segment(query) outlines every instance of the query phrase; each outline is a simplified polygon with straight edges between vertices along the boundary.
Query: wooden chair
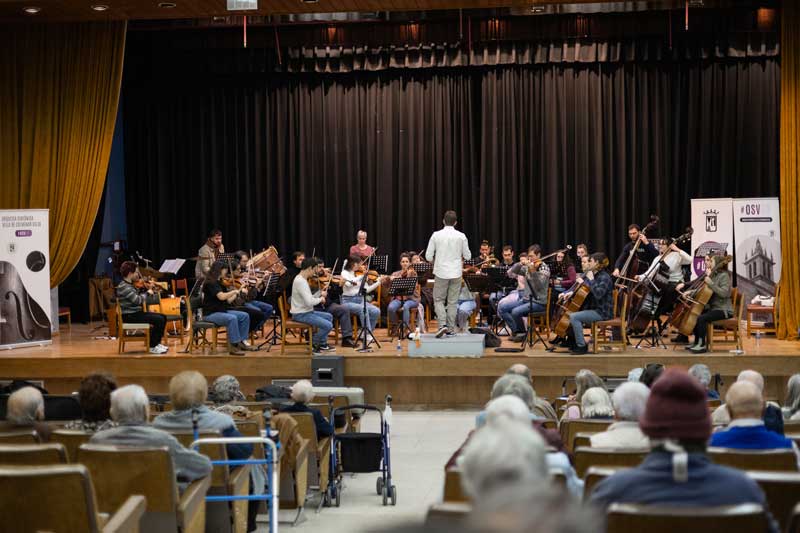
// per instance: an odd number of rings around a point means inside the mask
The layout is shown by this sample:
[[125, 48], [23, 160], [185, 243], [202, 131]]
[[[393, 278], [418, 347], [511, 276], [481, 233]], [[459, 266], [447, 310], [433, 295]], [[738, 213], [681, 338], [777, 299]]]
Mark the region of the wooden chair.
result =
[[794, 472], [798, 471], [797, 457], [791, 448], [783, 449], [751, 450], [733, 449], [729, 448], [709, 447], [707, 453], [710, 459], [715, 463], [744, 470]]
[[180, 305], [178, 301], [177, 313], [175, 312], [174, 305], [178, 299], [171, 299], [173, 309], [167, 309], [161, 297], [161, 292], [155, 292], [155, 296], [156, 304], [148, 306], [149, 309], [155, 308], [154, 312], [158, 312], [166, 316], [166, 325], [164, 331], [164, 338], [168, 338], [170, 327], [179, 337], [182, 344], [184, 341], [184, 331], [183, 318], [180, 313]]
[[[776, 284], [773, 306], [765, 306], [757, 304], [744, 304], [746, 307], [746, 334], [749, 339], [753, 331], [760, 331], [764, 333], [777, 333], [778, 315], [780, 292], [780, 283]], [[756, 314], [761, 314], [772, 315], [773, 327], [761, 326], [756, 326], [752, 324], [752, 317]]]
[[591, 494], [597, 484], [604, 479], [619, 471], [624, 470], [624, 468], [601, 467], [591, 466], [586, 471], [584, 475], [584, 482], [583, 501], [589, 501]]
[[575, 450], [574, 455], [574, 465], [576, 473], [582, 479], [590, 467], [634, 467], [639, 465], [649, 453], [650, 449], [638, 448], [612, 448], [590, 447], [580, 447]]
[[[708, 348], [709, 353], [714, 351], [714, 345], [719, 342], [728, 342], [728, 332], [732, 333], [733, 341], [740, 350], [741, 348], [741, 338], [740, 334], [741, 324], [745, 305], [742, 305], [743, 295], [734, 288], [732, 294], [734, 312], [731, 318], [710, 323], [707, 330]], [[724, 339], [715, 338], [714, 333], [720, 331], [724, 332]]]
[[51, 434], [50, 441], [59, 443], [63, 445], [66, 451], [68, 462], [76, 462], [77, 453], [80, 446], [89, 442], [92, 435], [93, 434], [78, 430], [72, 430], [60, 429], [55, 431]]
[[688, 506], [674, 507], [634, 504], [612, 503], [607, 510], [607, 533], [626, 533], [635, 532], [662, 533], [681, 531], [701, 531], [705, 533], [728, 533], [732, 532], [743, 533], [766, 531], [767, 521], [764, 509], [758, 504], [745, 504], [715, 507]]
[[568, 451], [572, 452], [575, 448], [574, 443], [575, 436], [579, 433], [596, 433], [605, 431], [613, 422], [613, 420], [577, 419], [565, 419], [561, 421], [559, 430], [561, 434], [562, 440]]
[[[619, 347], [622, 351], [626, 350], [628, 344], [627, 333], [627, 314], [630, 296], [626, 292], [622, 297], [622, 304], [618, 317], [615, 311], [615, 318], [595, 322], [591, 324], [592, 348], [593, 353], [598, 353], [598, 347]], [[611, 328], [615, 329], [618, 328], [621, 333], [619, 340], [608, 340], [607, 330]]]
[[747, 475], [756, 481], [764, 492], [767, 499], [769, 509], [774, 517], [779, 523], [782, 531], [787, 531], [795, 505], [800, 501], [800, 473], [752, 471], [746, 471]]
[[450, 467], [445, 470], [445, 477], [443, 501], [448, 503], [469, 502], [470, 498], [464, 492], [461, 483], [461, 470], [457, 467]]
[[189, 290], [188, 283], [186, 278], [181, 279], [171, 279], [171, 293], [174, 295], [178, 295], [178, 291], [179, 289], [184, 291], [184, 295], [189, 295]]
[[[193, 296], [186, 299], [187, 324], [191, 335], [185, 351], [192, 354], [195, 348], [202, 348], [209, 347], [215, 351], [218, 337], [218, 326], [214, 323], [203, 320], [195, 320], [194, 312], [202, 307], [202, 300], [200, 296]], [[208, 330], [212, 330], [212, 341], [209, 341], [205, 335]]]
[[[288, 345], [301, 346], [307, 346], [309, 355], [313, 353], [313, 326], [292, 320], [288, 316], [286, 295], [285, 292], [278, 298], [278, 304], [281, 322], [281, 354], [285, 354], [285, 348]], [[300, 340], [289, 342], [288, 335], [289, 332], [294, 332]], [[307, 334], [307, 342], [302, 340], [302, 333]]]
[[547, 419], [543, 420], [537, 420], [537, 421], [543, 428], [553, 430], [557, 430], [558, 428], [558, 423], [556, 420], [550, 419]]
[[590, 432], [580, 432], [575, 435], [573, 442], [573, 449], [577, 449], [579, 447], [591, 447], [591, 436], [596, 433]]
[[58, 312], [58, 318], [65, 317], [67, 318], [68, 329], [71, 331], [71, 309], [68, 307], [59, 307]]
[[25, 444], [39, 444], [39, 439], [36, 430], [24, 428], [15, 428], [14, 430], [6, 431], [0, 433], [0, 445]]
[[318, 438], [312, 413], [298, 413], [290, 412], [289, 415], [298, 423], [298, 430], [301, 437], [309, 441], [309, 454], [311, 458], [308, 463], [308, 486], [312, 488], [319, 488], [320, 492], [327, 490], [328, 482], [330, 471], [330, 463], [329, 459], [331, 442], [331, 437]]
[[44, 466], [0, 468], [0, 515], [8, 520], [4, 525], [8, 531], [57, 531], [61, 533], [135, 533], [139, 531], [139, 522], [145, 510], [146, 500], [142, 495], [131, 495], [115, 510], [113, 516], [102, 515], [98, 512], [94, 490], [88, 470], [82, 465], [52, 465]]
[[[207, 505], [206, 521], [208, 530], [215, 531], [227, 531], [232, 523], [235, 533], [245, 533], [247, 528], [247, 509], [248, 503], [245, 499], [232, 502], [215, 502]], [[243, 496], [248, 494], [250, 479], [250, 465], [245, 465], [234, 469], [223, 465], [213, 467], [210, 486], [208, 493], [214, 495]], [[200, 447], [198, 451], [213, 461], [228, 459], [225, 446], [221, 444], [207, 444]], [[195, 439], [193, 431], [189, 430], [185, 431], [169, 430], [187, 449]], [[197, 438], [220, 438], [219, 432], [202, 430]]]
[[800, 434], [800, 420], [784, 420], [784, 434]]
[[119, 507], [130, 494], [141, 494], [148, 500], [147, 510], [141, 520], [141, 529], [146, 532], [161, 533], [180, 531], [184, 533], [203, 533], [205, 529], [206, 506], [205, 497], [211, 482], [210, 476], [195, 481], [179, 496], [172, 460], [166, 447], [158, 448], [142, 448], [86, 444], [80, 447], [77, 453], [77, 460], [89, 470], [96, 490], [98, 507], [101, 512], [109, 512]]
[[442, 503], [436, 503], [430, 506], [426, 515], [425, 522], [426, 530], [433, 531], [440, 529], [444, 531], [454, 531], [460, 528], [469, 517], [471, 510], [471, 504], [460, 502], [444, 502]]
[[127, 323], [123, 322], [119, 302], [115, 302], [116, 310], [116, 318], [118, 338], [118, 353], [123, 353], [127, 342], [135, 342], [142, 341], [146, 351], [150, 346], [150, 324], [146, 323]]
[[295, 517], [290, 523], [294, 526], [300, 522], [303, 515], [308, 489], [308, 465], [309, 441], [299, 436], [297, 424], [288, 413], [275, 415], [272, 419], [273, 428], [279, 430], [281, 443], [292, 442], [296, 438], [300, 438], [301, 444], [295, 451], [293, 445], [283, 445], [280, 456], [279, 473], [280, 494], [279, 505], [281, 509], [297, 511]]
[[14, 445], [0, 445], [0, 465], [10, 466], [11, 465], [29, 466], [46, 465], [54, 465], [67, 463], [67, 456], [63, 445], [56, 443], [46, 443], [48, 444]]
[[719, 399], [709, 399], [707, 402], [708, 407], [710, 411], [712, 411], [719, 407], [722, 403], [723, 402]]
[[529, 316], [529, 321], [531, 318], [534, 322], [534, 324], [539, 330], [539, 331], [545, 335], [545, 339], [548, 339], [551, 331], [550, 326], [551, 305], [552, 293], [552, 288], [548, 286], [545, 313], [536, 313]]

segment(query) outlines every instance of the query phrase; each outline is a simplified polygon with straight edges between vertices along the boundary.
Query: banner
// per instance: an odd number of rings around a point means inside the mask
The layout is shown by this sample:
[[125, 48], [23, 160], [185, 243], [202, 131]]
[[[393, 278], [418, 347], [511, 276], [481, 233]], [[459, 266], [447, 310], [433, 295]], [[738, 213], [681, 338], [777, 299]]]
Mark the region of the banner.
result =
[[49, 211], [45, 209], [38, 210], [0, 210], [0, 348], [10, 348], [31, 345], [49, 344], [51, 340], [51, 325], [49, 243]]
[[774, 296], [775, 287], [781, 276], [780, 209], [778, 198], [733, 199], [734, 230], [736, 255], [735, 259], [737, 280], [736, 284], [746, 303], [750, 303], [755, 295]]
[[693, 279], [703, 274], [705, 270], [704, 259], [709, 253], [719, 254], [724, 253], [733, 254], [733, 214], [731, 197], [722, 199], [691, 199], [691, 224], [694, 231], [692, 238], [692, 253], [693, 257], [692, 272]]

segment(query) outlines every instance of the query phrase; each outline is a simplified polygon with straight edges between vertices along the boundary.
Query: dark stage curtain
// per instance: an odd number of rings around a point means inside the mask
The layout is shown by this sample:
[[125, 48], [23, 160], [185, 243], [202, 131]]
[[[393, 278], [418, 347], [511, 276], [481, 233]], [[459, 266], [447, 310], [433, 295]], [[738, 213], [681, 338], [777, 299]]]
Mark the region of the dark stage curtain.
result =
[[221, 226], [228, 250], [275, 244], [282, 253], [315, 249], [330, 261], [343, 255], [360, 227], [370, 232], [369, 242], [395, 257], [401, 250], [423, 248], [446, 208], [459, 210], [461, 225], [474, 246], [482, 238], [519, 247], [540, 241], [546, 250], [582, 241], [615, 254], [623, 247], [628, 222], [644, 222], [651, 212], [662, 216], [662, 234], [678, 234], [689, 221], [690, 197], [771, 196], [778, 192], [778, 115], [780, 72], [778, 57], [716, 57], [624, 62], [565, 63], [440, 69], [391, 70], [330, 75], [267, 73], [245, 67], [256, 51], [242, 51], [242, 64], [210, 75], [206, 56], [150, 46], [147, 34], [130, 38], [124, 93], [126, 169], [129, 238], [133, 247], [156, 258], [194, 255], [209, 228]]

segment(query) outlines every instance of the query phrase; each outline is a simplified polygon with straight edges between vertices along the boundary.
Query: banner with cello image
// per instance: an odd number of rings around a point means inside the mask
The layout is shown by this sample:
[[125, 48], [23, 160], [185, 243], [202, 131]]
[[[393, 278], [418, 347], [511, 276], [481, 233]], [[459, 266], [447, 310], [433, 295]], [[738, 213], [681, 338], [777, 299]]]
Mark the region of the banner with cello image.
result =
[[691, 269], [693, 280], [704, 273], [705, 269], [704, 258], [710, 254], [733, 254], [734, 249], [733, 202], [732, 198], [691, 199], [691, 225], [694, 230], [692, 237], [692, 251], [693, 261]]
[[0, 210], [0, 348], [10, 348], [51, 343], [51, 315], [49, 247], [49, 211], [45, 209], [26, 210]]

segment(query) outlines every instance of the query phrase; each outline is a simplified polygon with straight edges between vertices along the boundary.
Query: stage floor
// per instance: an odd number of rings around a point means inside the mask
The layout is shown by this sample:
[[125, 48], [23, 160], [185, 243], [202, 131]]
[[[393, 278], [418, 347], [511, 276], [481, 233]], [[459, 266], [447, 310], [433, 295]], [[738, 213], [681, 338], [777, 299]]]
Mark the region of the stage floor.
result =
[[[512, 364], [522, 362], [534, 371], [536, 393], [550, 398], [561, 394], [563, 380], [583, 368], [590, 368], [601, 376], [622, 377], [632, 368], [653, 362], [687, 367], [699, 362], [707, 364], [713, 373], [720, 373], [728, 385], [743, 368], [752, 368], [764, 374], [767, 382], [766, 395], [771, 398], [782, 398], [788, 376], [800, 370], [800, 343], [763, 336], [757, 348], [754, 339], [743, 339], [744, 354], [734, 355], [728, 351], [736, 346], [731, 343], [719, 343], [717, 352], [695, 355], [686, 352], [681, 345], [658, 348], [629, 349], [577, 356], [565, 351], [546, 352], [541, 345], [518, 353], [498, 353], [488, 348], [480, 358], [410, 358], [405, 340], [400, 356], [383, 328], [375, 332], [383, 347], [364, 354], [348, 348], [338, 347], [334, 355], [344, 356], [346, 385], [365, 387], [367, 401], [379, 404], [386, 393], [391, 393], [399, 406], [476, 407], [486, 402], [492, 382]], [[81, 377], [93, 371], [101, 370], [113, 373], [121, 383], [140, 383], [151, 393], [166, 392], [169, 378], [177, 372], [195, 368], [210, 379], [223, 374], [232, 374], [238, 377], [248, 394], [273, 379], [310, 377], [311, 357], [292, 346], [281, 356], [279, 344], [269, 351], [249, 352], [244, 356], [231, 356], [221, 350], [216, 354], [197, 352], [188, 355], [179, 352], [184, 348], [177, 337], [169, 339], [170, 352], [157, 356], [145, 353], [138, 342], [130, 344], [125, 354], [117, 354], [117, 340], [104, 337], [108, 329], [95, 322], [94, 327], [75, 323], [70, 331], [64, 324], [50, 345], [0, 351], [0, 379], [42, 379], [50, 393], [66, 393], [76, 390]], [[504, 339], [503, 346], [516, 346]]]

